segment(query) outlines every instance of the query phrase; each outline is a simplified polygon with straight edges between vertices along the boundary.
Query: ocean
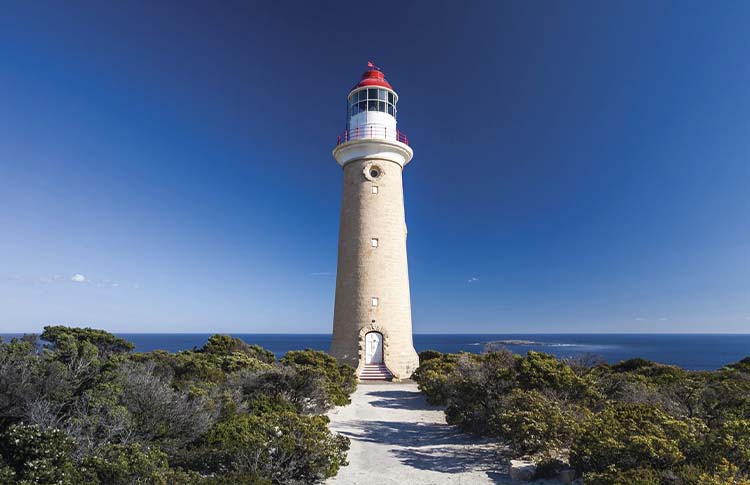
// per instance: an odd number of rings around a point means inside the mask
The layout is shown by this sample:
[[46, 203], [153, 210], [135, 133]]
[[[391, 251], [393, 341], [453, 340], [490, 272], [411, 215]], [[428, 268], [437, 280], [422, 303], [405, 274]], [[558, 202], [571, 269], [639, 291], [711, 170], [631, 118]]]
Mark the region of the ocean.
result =
[[[504, 342], [504, 346], [515, 353], [524, 354], [530, 350], [545, 352], [560, 357], [570, 357], [582, 354], [594, 354], [611, 363], [637, 357], [679, 366], [691, 370], [712, 370], [750, 355], [750, 334], [414, 334], [414, 344], [417, 351], [432, 349], [442, 352], [466, 352], [481, 353], [490, 342]], [[288, 351], [308, 348], [327, 351], [331, 338], [331, 334], [230, 334], [252, 344], [256, 344], [270, 350], [279, 358]], [[120, 337], [135, 343], [136, 351], [143, 352], [159, 349], [175, 352], [202, 346], [211, 333], [116, 333]], [[0, 334], [5, 341], [21, 334]]]

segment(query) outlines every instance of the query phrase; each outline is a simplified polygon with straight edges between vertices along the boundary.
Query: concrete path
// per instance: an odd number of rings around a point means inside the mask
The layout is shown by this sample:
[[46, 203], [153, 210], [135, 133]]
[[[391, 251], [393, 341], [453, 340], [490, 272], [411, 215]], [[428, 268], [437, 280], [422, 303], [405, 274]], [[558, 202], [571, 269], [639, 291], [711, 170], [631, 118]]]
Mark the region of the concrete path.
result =
[[[351, 438], [351, 448], [348, 455], [349, 465], [341, 469], [336, 477], [326, 483], [363, 485], [470, 484], [520, 484], [510, 480], [498, 454], [498, 445], [471, 437], [446, 424], [443, 409], [428, 405], [415, 383], [390, 383], [364, 384], [360, 383], [349, 406], [334, 408], [329, 414], [332, 430]], [[534, 483], [539, 485], [558, 482], [541, 480]]]

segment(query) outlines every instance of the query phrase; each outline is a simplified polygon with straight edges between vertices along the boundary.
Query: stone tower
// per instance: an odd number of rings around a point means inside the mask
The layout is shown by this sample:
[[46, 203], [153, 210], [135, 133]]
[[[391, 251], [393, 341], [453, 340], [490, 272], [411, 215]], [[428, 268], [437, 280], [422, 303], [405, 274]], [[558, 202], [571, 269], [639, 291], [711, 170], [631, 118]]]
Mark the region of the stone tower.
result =
[[347, 129], [340, 137], [332, 155], [343, 168], [343, 192], [340, 222], [338, 259], [332, 344], [329, 352], [340, 361], [356, 368], [359, 379], [409, 378], [418, 365], [418, 356], [413, 346], [410, 297], [406, 244], [407, 230], [405, 220], [402, 177], [403, 168], [412, 159], [413, 153], [404, 134], [397, 129], [397, 95], [378, 68], [368, 62], [368, 69], [348, 95]]

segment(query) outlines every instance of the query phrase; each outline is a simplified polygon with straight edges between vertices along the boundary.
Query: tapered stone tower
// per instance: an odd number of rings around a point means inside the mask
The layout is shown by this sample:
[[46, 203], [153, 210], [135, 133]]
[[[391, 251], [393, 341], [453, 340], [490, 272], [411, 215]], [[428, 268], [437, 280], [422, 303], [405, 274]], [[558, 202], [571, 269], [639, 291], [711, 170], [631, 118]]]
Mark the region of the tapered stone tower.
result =
[[347, 129], [340, 137], [332, 155], [343, 168], [343, 194], [340, 220], [338, 260], [332, 345], [329, 352], [342, 362], [352, 365], [361, 379], [409, 378], [418, 365], [418, 356], [413, 346], [410, 297], [406, 244], [407, 230], [405, 220], [402, 175], [403, 168], [412, 159], [413, 153], [404, 134], [397, 130], [397, 95], [380, 70], [368, 62], [368, 69], [348, 95]]

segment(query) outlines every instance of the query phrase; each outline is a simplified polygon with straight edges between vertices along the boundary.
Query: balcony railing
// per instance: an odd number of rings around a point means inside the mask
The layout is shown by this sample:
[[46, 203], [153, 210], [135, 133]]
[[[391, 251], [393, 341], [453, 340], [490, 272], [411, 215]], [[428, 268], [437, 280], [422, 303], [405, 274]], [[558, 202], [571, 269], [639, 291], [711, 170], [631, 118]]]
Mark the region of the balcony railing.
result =
[[381, 126], [368, 125], [370, 126], [359, 127], [347, 130], [338, 136], [337, 146], [348, 141], [363, 139], [381, 139], [398, 141], [407, 145], [409, 144], [407, 136], [400, 130]]

